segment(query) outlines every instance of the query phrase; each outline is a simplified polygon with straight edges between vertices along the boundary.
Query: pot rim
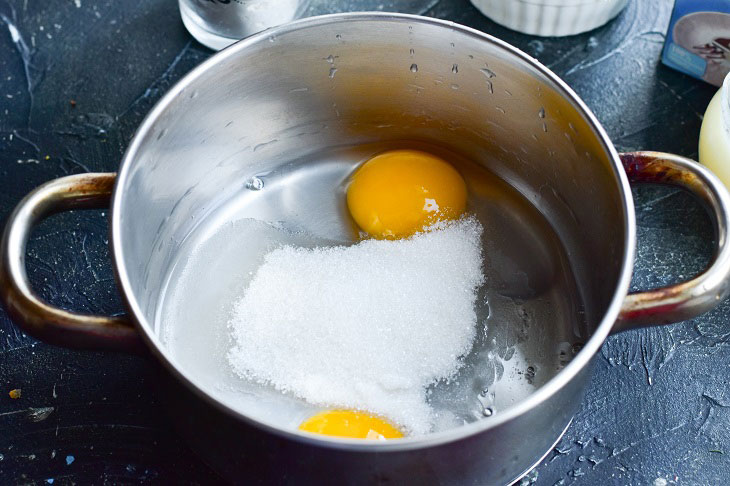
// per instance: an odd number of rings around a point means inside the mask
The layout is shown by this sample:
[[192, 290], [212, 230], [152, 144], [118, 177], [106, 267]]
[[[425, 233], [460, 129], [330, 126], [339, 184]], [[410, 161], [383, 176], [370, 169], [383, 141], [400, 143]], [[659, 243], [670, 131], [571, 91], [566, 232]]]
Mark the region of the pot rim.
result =
[[[588, 365], [605, 340], [618, 316], [624, 298], [628, 292], [635, 256], [635, 213], [629, 183], [616, 150], [605, 131], [592, 112], [570, 87], [549, 69], [527, 54], [505, 42], [481, 31], [449, 21], [408, 14], [380, 12], [357, 12], [332, 14], [307, 18], [268, 29], [238, 42], [207, 59], [182, 78], [157, 102], [144, 119], [130, 143], [120, 164], [111, 206], [111, 253], [123, 299], [146, 343], [154, 355], [172, 375], [197, 395], [220, 411], [243, 422], [281, 437], [317, 446], [349, 451], [376, 452], [413, 450], [437, 446], [460, 440], [481, 433], [517, 418], [536, 407], [556, 393]], [[187, 87], [209, 70], [233, 57], [250, 46], [295, 31], [327, 24], [359, 22], [374, 21], [427, 24], [450, 29], [492, 44], [531, 65], [550, 80], [561, 94], [574, 104], [585, 117], [610, 157], [623, 203], [625, 232], [621, 267], [615, 292], [601, 321], [583, 347], [570, 363], [526, 399], [487, 420], [481, 420], [444, 431], [390, 441], [366, 441], [331, 437], [295, 430], [286, 430], [271, 423], [251, 418], [211, 395], [187, 373], [178, 367], [144, 315], [132, 289], [124, 263], [123, 247], [121, 243], [122, 228], [120, 212], [124, 195], [119, 188], [125, 185], [143, 140], [154, 128], [156, 121]]]

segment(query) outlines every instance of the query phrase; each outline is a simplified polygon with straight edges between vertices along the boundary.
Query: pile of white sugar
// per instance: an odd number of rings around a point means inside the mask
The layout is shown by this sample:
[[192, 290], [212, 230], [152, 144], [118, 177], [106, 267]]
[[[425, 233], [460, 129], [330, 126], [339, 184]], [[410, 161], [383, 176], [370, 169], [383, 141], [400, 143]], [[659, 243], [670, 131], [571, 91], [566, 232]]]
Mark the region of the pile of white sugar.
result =
[[245, 378], [273, 386], [315, 404], [362, 410], [389, 418], [412, 434], [428, 433], [435, 417], [426, 399], [426, 388], [436, 381], [452, 377], [461, 365], [461, 358], [471, 350], [476, 331], [475, 301], [478, 287], [483, 283], [481, 243], [482, 226], [473, 218], [465, 218], [455, 222], [445, 223], [407, 239], [394, 241], [367, 240], [351, 246], [310, 249], [284, 246], [268, 253], [240, 301], [236, 303], [230, 325], [236, 343], [227, 356], [235, 371]]

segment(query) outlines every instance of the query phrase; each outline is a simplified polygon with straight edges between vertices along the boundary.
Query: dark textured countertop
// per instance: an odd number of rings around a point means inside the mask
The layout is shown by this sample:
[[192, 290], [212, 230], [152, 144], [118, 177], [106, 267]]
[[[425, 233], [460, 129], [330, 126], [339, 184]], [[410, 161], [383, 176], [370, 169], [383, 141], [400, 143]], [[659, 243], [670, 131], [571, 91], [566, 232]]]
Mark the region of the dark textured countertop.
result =
[[[165, 90], [212, 53], [191, 39], [181, 23], [175, 1], [0, 0], [0, 223], [27, 191], [52, 178], [83, 171], [114, 171], [137, 125]], [[598, 356], [594, 376], [577, 417], [558, 446], [523, 482], [536, 485], [601, 484], [724, 484], [730, 479], [730, 306], [726, 301], [717, 310], [689, 322], [629, 332], [609, 338]], [[155, 368], [147, 359], [117, 354], [73, 351], [45, 345], [21, 333], [0, 309], [0, 483], [61, 484], [142, 483], [216, 483], [217, 478], [176, 437], [156, 396]], [[620, 150], [653, 149], [695, 157], [702, 114], [715, 88], [662, 66], [658, 61], [673, 2], [630, 0], [628, 8], [609, 25], [578, 37], [540, 39], [511, 32], [485, 19], [465, 0], [434, 0], [420, 13], [466, 24], [500, 37], [538, 58], [571, 85], [593, 110]], [[27, 266], [34, 287], [52, 303], [78, 311], [109, 314], [122, 312], [109, 261], [105, 210], [55, 216], [38, 227], [29, 243]], [[702, 209], [687, 194], [661, 187], [637, 187], [635, 191], [639, 229], [638, 257], [633, 288], [645, 288], [684, 279], [703, 268], [712, 253], [712, 228]], [[20, 399], [10, 399], [9, 390], [22, 389]], [[397, 3], [360, 1], [361, 6]]]

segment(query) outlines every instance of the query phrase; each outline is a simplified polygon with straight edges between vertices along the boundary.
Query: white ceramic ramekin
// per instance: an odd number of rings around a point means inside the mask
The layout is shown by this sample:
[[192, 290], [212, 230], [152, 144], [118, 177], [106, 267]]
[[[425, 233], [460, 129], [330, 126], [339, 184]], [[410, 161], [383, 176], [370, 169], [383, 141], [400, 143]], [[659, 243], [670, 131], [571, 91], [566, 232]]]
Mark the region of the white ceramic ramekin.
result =
[[629, 0], [471, 0], [475, 7], [492, 20], [506, 27], [523, 33], [542, 36], [564, 36], [577, 34], [591, 30], [604, 24], [617, 15], [626, 5]]

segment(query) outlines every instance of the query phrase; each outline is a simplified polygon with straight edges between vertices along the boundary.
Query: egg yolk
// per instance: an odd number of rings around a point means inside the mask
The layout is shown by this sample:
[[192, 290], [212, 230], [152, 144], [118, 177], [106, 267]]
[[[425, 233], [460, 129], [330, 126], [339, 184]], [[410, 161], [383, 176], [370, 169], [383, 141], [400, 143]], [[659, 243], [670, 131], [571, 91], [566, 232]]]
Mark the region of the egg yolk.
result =
[[403, 434], [395, 427], [378, 417], [358, 411], [340, 410], [330, 410], [314, 415], [302, 423], [299, 429], [304, 431], [337, 437], [379, 440], [402, 438]]
[[347, 190], [347, 203], [350, 213], [359, 227], [370, 235], [379, 238], [395, 239], [409, 236], [439, 221], [458, 219], [465, 210], [467, 192], [464, 180], [454, 167], [439, 157], [417, 150], [404, 149], [384, 152], [367, 161], [354, 172]]

